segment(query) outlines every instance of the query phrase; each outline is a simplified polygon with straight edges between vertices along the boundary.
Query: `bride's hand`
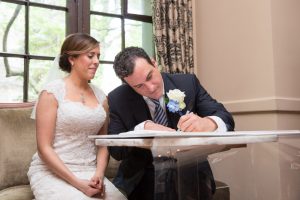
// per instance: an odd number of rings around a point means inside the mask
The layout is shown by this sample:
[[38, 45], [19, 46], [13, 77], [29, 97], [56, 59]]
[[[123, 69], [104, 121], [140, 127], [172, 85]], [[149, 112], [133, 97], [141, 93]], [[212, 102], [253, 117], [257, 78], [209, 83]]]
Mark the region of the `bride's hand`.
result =
[[78, 184], [77, 188], [81, 191], [86, 195], [90, 197], [91, 197], [101, 192], [102, 191], [95, 187], [94, 187], [92, 183], [91, 185], [91, 181], [80, 179], [79, 181], [78, 179]]
[[100, 190], [102, 196], [104, 195], [105, 191], [104, 179], [104, 175], [96, 175], [96, 174], [91, 178], [90, 182], [91, 186], [96, 188]]

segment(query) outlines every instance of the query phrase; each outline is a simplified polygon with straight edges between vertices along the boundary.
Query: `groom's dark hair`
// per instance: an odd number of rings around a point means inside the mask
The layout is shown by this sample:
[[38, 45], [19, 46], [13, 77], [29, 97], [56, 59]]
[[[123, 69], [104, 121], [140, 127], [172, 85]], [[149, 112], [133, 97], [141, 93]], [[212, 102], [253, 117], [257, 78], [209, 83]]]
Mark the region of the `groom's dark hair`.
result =
[[141, 48], [137, 47], [127, 47], [122, 51], [118, 53], [115, 57], [113, 67], [116, 74], [124, 83], [124, 78], [132, 74], [135, 66], [135, 60], [138, 58], [144, 58], [150, 65], [154, 65], [153, 64], [150, 58], [146, 52]]

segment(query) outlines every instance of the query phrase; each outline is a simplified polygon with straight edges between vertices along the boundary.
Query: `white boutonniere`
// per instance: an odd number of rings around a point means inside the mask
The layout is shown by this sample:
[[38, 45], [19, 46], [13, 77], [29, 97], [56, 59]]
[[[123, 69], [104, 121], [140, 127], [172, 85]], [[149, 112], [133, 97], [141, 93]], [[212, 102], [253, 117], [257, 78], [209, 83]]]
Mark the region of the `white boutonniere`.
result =
[[184, 104], [185, 93], [179, 90], [179, 89], [175, 89], [173, 90], [169, 90], [169, 92], [167, 92], [167, 97], [165, 101], [166, 101], [168, 110], [173, 113], [174, 113], [178, 112], [181, 116], [182, 114], [181, 112], [186, 106], [185, 102]]

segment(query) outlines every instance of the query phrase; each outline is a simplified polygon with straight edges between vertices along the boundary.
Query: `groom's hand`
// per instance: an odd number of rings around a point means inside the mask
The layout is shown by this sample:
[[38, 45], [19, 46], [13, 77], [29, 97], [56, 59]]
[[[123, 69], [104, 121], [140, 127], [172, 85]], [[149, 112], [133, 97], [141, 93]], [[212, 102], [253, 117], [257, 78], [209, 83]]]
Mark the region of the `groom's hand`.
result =
[[154, 121], [148, 120], [147, 120], [144, 125], [144, 130], [152, 130], [167, 131], [175, 131], [175, 129], [170, 128], [159, 124], [152, 122]]
[[208, 117], [205, 117], [203, 118], [193, 113], [190, 113], [182, 116], [181, 117], [177, 125], [177, 126], [181, 131], [186, 132], [211, 132], [216, 130], [217, 129], [217, 125], [213, 120]]

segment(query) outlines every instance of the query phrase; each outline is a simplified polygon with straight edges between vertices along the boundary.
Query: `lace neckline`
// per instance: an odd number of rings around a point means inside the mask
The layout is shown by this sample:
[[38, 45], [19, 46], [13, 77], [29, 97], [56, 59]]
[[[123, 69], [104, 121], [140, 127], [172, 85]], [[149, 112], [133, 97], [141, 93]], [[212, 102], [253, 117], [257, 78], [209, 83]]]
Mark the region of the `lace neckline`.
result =
[[94, 107], [88, 106], [84, 104], [80, 101], [75, 101], [65, 98], [66, 96], [66, 90], [67, 92], [66, 86], [66, 82], [64, 78], [60, 79], [62, 83], [63, 87], [62, 86], [63, 90], [62, 94], [63, 98], [63, 101], [66, 102], [75, 103], [82, 106], [83, 107], [91, 109], [95, 109], [99, 108], [101, 104], [100, 105], [100, 101], [93, 86], [94, 85], [89, 84], [90, 88], [91, 88], [93, 93], [96, 98], [97, 102], [97, 106]]

